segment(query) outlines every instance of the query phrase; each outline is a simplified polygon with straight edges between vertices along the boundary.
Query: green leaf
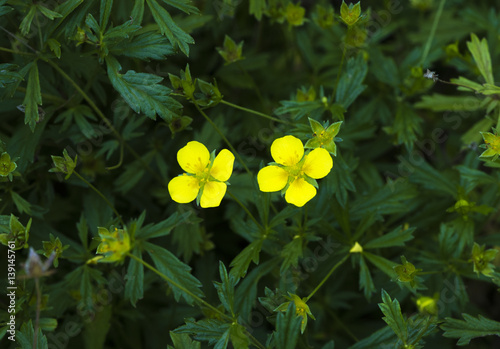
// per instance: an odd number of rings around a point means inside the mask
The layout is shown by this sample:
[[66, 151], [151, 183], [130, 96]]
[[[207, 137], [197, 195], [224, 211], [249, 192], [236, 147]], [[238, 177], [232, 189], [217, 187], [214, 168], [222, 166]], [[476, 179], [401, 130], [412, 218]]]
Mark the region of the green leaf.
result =
[[101, 0], [100, 9], [100, 14], [99, 18], [100, 26], [101, 31], [104, 32], [107, 26], [112, 9], [113, 1], [114, 0]]
[[260, 239], [254, 241], [244, 248], [233, 260], [230, 265], [231, 268], [230, 273], [232, 275], [236, 278], [240, 278], [245, 277], [250, 264], [252, 261], [258, 265], [259, 263], [259, 256], [262, 246], [264, 240]]
[[407, 343], [408, 335], [407, 323], [402, 314], [401, 311], [400, 305], [397, 299], [391, 300], [389, 294], [384, 290], [382, 290], [382, 299], [383, 303], [378, 304], [383, 314], [386, 315], [382, 319], [391, 327], [394, 332], [403, 343]]
[[155, 245], [148, 242], [143, 243], [144, 248], [148, 253], [159, 271], [167, 276], [171, 280], [167, 282], [172, 288], [176, 301], [179, 301], [181, 296], [190, 304], [194, 303], [197, 300], [193, 296], [200, 298], [204, 297], [203, 293], [200, 288], [202, 286], [201, 282], [190, 273], [191, 268], [182, 262], [174, 255], [169, 251], [161, 247]]
[[471, 340], [475, 338], [493, 335], [500, 336], [500, 322], [491, 320], [480, 315], [476, 318], [468, 314], [464, 313], [463, 316], [464, 320], [455, 319], [447, 317], [443, 325], [440, 326], [444, 332], [443, 336], [450, 338], [459, 338], [457, 345], [461, 346], [469, 344]]
[[[185, 216], [184, 220], [184, 224], [178, 224], [174, 229], [172, 234], [174, 243], [176, 243], [178, 247], [177, 251], [177, 255], [181, 254], [183, 259], [187, 262], [191, 260], [193, 253], [200, 254], [205, 250], [210, 249], [211, 245], [205, 232], [204, 226], [199, 223], [204, 221], [200, 218], [196, 217], [194, 209], [182, 214]], [[186, 213], [190, 213], [189, 217]]]
[[13, 191], [11, 191], [11, 196], [13, 201], [16, 206], [16, 207], [21, 214], [24, 213], [28, 213], [26, 214], [31, 215], [31, 204], [26, 200], [20, 196], [20, 195]]
[[29, 32], [31, 27], [32, 22], [36, 14], [37, 10], [37, 5], [31, 5], [28, 12], [21, 23], [19, 28], [20, 28], [22, 35], [26, 36]]
[[46, 41], [50, 49], [58, 59], [60, 59], [61, 53], [61, 44], [55, 39], [52, 38]]
[[250, 15], [254, 15], [257, 20], [260, 21], [264, 12], [267, 8], [266, 0], [250, 0], [249, 3], [249, 13]]
[[89, 139], [97, 137], [96, 129], [93, 125], [89, 123], [88, 119], [96, 121], [97, 120], [92, 111], [87, 105], [80, 104], [70, 108], [58, 115], [54, 122], [60, 122], [62, 119], [63, 123], [60, 132], [64, 132], [71, 126], [74, 121], [84, 136]]
[[119, 43], [110, 48], [110, 52], [116, 55], [121, 55], [133, 58], [141, 59], [147, 61], [151, 59], [158, 60], [167, 59], [165, 57], [174, 53], [172, 46], [164, 37], [158, 33], [152, 31], [148, 31], [134, 36], [133, 39], [120, 41]]
[[155, 224], [149, 224], [145, 226], [138, 230], [136, 234], [136, 238], [149, 239], [167, 235], [178, 225], [186, 221], [187, 219], [192, 213], [189, 211], [183, 214], [180, 214], [176, 212], [163, 221], [159, 223]]
[[232, 275], [228, 275], [227, 270], [224, 264], [220, 260], [219, 265], [219, 272], [222, 283], [214, 282], [214, 285], [217, 291], [218, 296], [222, 304], [226, 310], [232, 314], [234, 314], [234, 289], [238, 281]]
[[280, 269], [280, 275], [286, 272], [290, 266], [296, 267], [298, 264], [298, 260], [302, 257], [303, 253], [303, 241], [302, 237], [296, 236], [288, 243], [284, 247], [280, 254], [283, 259], [284, 259]]
[[481, 99], [471, 96], [453, 96], [437, 94], [434, 94], [430, 96], [423, 96], [420, 102], [415, 103], [414, 107], [418, 109], [429, 109], [433, 111], [473, 111], [481, 109]]
[[154, 120], [157, 114], [163, 119], [168, 122], [175, 116], [179, 116], [182, 108], [181, 104], [169, 96], [172, 90], [165, 86], [158, 84], [164, 79], [152, 74], [140, 73], [130, 70], [124, 75], [120, 74], [121, 67], [117, 60], [111, 56], [107, 56], [106, 60], [108, 68], [108, 75], [113, 86], [121, 95], [130, 107], [137, 113], [143, 112], [145, 115]]
[[20, 82], [23, 78], [24, 77], [14, 70], [18, 68], [18, 66], [14, 64], [10, 64], [6, 63], [4, 64], [0, 64], [0, 88], [4, 88], [9, 84], [17, 81]]
[[174, 345], [175, 349], [200, 349], [201, 347], [201, 343], [196, 341], [191, 340], [191, 339], [188, 334], [182, 333], [176, 333], [171, 331], [170, 336]]
[[422, 160], [418, 166], [413, 167], [413, 172], [410, 176], [410, 181], [417, 183], [430, 190], [441, 192], [454, 197], [457, 193], [458, 183], [455, 177], [450, 176], [450, 174], [441, 172], [431, 166], [426, 162]]
[[363, 249], [378, 248], [383, 248], [397, 246], [404, 246], [406, 241], [408, 241], [414, 238], [412, 235], [416, 228], [409, 228], [404, 231], [403, 226], [399, 226], [389, 233], [383, 235], [379, 237], [374, 239], [363, 245]]
[[0, 16], [2, 16], [14, 10], [12, 7], [4, 6], [4, 4], [8, 1], [6, 0], [0, 0]]
[[198, 8], [192, 5], [191, 6], [192, 2], [191, 0], [163, 0], [165, 3], [178, 9], [186, 13], [187, 14], [199, 14], [199, 12]]
[[31, 131], [34, 132], [35, 126], [40, 120], [39, 109], [38, 105], [42, 105], [42, 101], [39, 76], [37, 63], [36, 61], [31, 63], [28, 78], [28, 80], [25, 97], [22, 104], [24, 108], [25, 116], [24, 124], [29, 124]]
[[494, 85], [494, 79], [492, 69], [492, 65], [487, 41], [484, 37], [480, 42], [476, 35], [473, 32], [471, 35], [471, 41], [467, 42], [467, 46], [472, 55], [481, 74], [487, 83]]
[[189, 55], [189, 48], [188, 44], [194, 44], [194, 41], [192, 37], [181, 29], [173, 20], [170, 15], [168, 11], [163, 8], [156, 0], [146, 0], [146, 1], [155, 21], [158, 25], [161, 33], [166, 36], [171, 43], [173, 47], [179, 47], [183, 53], [187, 56]]
[[395, 144], [405, 144], [406, 148], [410, 151], [412, 150], [414, 144], [422, 133], [421, 125], [423, 120], [408, 103], [398, 103], [395, 117], [393, 125], [382, 129], [389, 134], [395, 135]]
[[371, 253], [366, 251], [363, 251], [363, 256], [366, 258], [380, 270], [390, 277], [391, 279], [395, 277], [396, 273], [395, 274], [394, 267], [398, 264], [391, 261], [385, 258]]
[[347, 62], [346, 69], [339, 79], [336, 94], [335, 101], [341, 105], [346, 110], [364, 90], [366, 86], [362, 84], [366, 76], [368, 69], [367, 64], [362, 54], [358, 54], [356, 57], [350, 58]]
[[20, 331], [16, 331], [16, 341], [20, 346], [21, 349], [32, 349], [34, 346], [38, 349], [48, 349], [48, 344], [46, 336], [42, 333], [42, 329], [38, 328], [37, 340], [36, 347], [34, 344], [34, 328], [31, 319], [26, 323], [26, 322], [22, 324]]
[[131, 18], [136, 24], [141, 25], [143, 19], [144, 13], [144, 0], [135, 0], [133, 10], [132, 8]]
[[50, 10], [42, 5], [38, 4], [37, 6], [39, 11], [46, 17], [51, 20], [53, 20], [56, 18], [61, 18], [62, 16], [61, 14], [54, 11]]
[[[126, 276], [125, 293], [125, 299], [129, 299], [131, 303], [135, 308], [137, 301], [143, 298], [144, 290], [144, 268], [143, 264], [139, 262], [134, 259], [130, 258]], [[140, 259], [142, 259], [142, 255], [141, 251], [137, 245], [131, 253]]]
[[384, 327], [373, 333], [368, 337], [361, 340], [348, 349], [363, 349], [384, 348], [392, 348], [395, 346], [388, 343], [394, 343], [394, 339], [395, 335], [389, 326], [384, 326]]
[[274, 340], [276, 347], [282, 349], [295, 349], [298, 338], [301, 321], [301, 317], [296, 315], [296, 308], [294, 302], [290, 302], [286, 312], [279, 311], [277, 315], [276, 326], [276, 330], [273, 334]]
[[280, 101], [281, 107], [278, 108], [273, 112], [277, 115], [283, 115], [289, 113], [293, 115], [294, 119], [298, 120], [305, 116], [308, 116], [312, 118], [319, 118], [323, 112], [327, 110], [325, 105], [320, 100], [310, 101], [302, 101], [284, 100]]
[[221, 342], [222, 343], [217, 345], [221, 348], [225, 348], [229, 340], [229, 330], [230, 324], [228, 324], [216, 319], [204, 319], [196, 322], [193, 318], [185, 319], [186, 324], [179, 327], [174, 332], [184, 334], [189, 334], [193, 335], [195, 339], [203, 341], [207, 341], [211, 345]]
[[326, 187], [329, 192], [334, 193], [337, 200], [342, 207], [345, 207], [348, 197], [348, 191], [355, 192], [356, 188], [352, 177], [352, 173], [357, 166], [357, 160], [350, 158], [347, 163], [341, 153], [337, 153], [337, 156], [333, 160], [333, 165], [332, 169], [326, 178]]
[[360, 265], [359, 286], [360, 290], [364, 290], [365, 297], [369, 300], [371, 296], [376, 290], [372, 279], [371, 274], [365, 261], [362, 254], [360, 256]]
[[476, 82], [470, 80], [464, 77], [461, 76], [457, 79], [450, 79], [450, 82], [460, 85], [463, 85], [458, 88], [458, 89], [464, 91], [468, 91], [472, 90], [478, 92], [479, 92], [483, 89], [483, 85], [480, 84]]
[[250, 338], [247, 336], [245, 328], [242, 325], [237, 323], [233, 323], [230, 328], [230, 334], [231, 342], [233, 346], [234, 349], [245, 349], [249, 348], [250, 342]]
[[84, 329], [83, 334], [83, 340], [86, 349], [99, 348], [103, 348], [109, 331], [111, 327], [111, 324], [113, 312], [113, 307], [111, 303], [106, 303], [103, 305], [101, 304], [98, 312], [95, 312], [92, 321], [87, 322]]

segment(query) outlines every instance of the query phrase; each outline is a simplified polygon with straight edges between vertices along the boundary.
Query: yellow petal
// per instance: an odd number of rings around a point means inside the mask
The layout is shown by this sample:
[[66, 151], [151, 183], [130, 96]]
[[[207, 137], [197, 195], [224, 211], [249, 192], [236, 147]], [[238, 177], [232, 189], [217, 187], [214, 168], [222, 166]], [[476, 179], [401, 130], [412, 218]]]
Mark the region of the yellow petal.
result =
[[210, 174], [216, 179], [223, 182], [227, 181], [230, 177], [232, 173], [233, 169], [234, 160], [235, 158], [233, 154], [227, 149], [222, 149], [215, 159], [212, 166]]
[[292, 166], [298, 163], [302, 159], [304, 152], [303, 144], [301, 140], [293, 136], [284, 136], [286, 137], [279, 138], [274, 141], [271, 146], [271, 154], [273, 158], [276, 162], [285, 166]]
[[282, 190], [286, 185], [288, 181], [288, 172], [282, 168], [277, 166], [268, 166], [261, 169], [258, 174], [257, 178], [260, 190], [264, 192], [272, 192]]
[[210, 181], [205, 184], [201, 198], [200, 202], [200, 206], [203, 208], [215, 207], [219, 206], [221, 201], [225, 194], [227, 187], [225, 183]]
[[317, 148], [307, 154], [302, 169], [302, 171], [312, 178], [317, 179], [325, 177], [330, 171], [333, 165], [332, 159], [329, 153], [326, 149], [321, 148]]
[[209, 152], [205, 146], [201, 143], [196, 141], [192, 141], [178, 151], [177, 155], [177, 159], [179, 164], [183, 170], [189, 173], [196, 174], [203, 172], [210, 160], [210, 156]]
[[179, 176], [174, 178], [168, 183], [168, 188], [171, 198], [175, 201], [179, 203], [188, 203], [192, 201], [197, 197], [199, 190], [199, 180], [192, 176], [184, 175]]
[[293, 204], [298, 207], [301, 207], [310, 200], [316, 195], [316, 188], [307, 182], [302, 178], [298, 178], [292, 182], [286, 192], [285, 196], [285, 200], [289, 203]]

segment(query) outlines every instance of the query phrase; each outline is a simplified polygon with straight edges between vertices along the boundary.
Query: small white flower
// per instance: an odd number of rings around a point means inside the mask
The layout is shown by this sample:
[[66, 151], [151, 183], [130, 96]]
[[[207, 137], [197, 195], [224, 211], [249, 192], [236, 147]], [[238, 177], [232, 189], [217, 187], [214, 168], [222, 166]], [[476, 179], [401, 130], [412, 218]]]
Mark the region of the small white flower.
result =
[[425, 78], [432, 79], [435, 83], [438, 79], [438, 75], [434, 72], [427, 69], [425, 73], [423, 75]]

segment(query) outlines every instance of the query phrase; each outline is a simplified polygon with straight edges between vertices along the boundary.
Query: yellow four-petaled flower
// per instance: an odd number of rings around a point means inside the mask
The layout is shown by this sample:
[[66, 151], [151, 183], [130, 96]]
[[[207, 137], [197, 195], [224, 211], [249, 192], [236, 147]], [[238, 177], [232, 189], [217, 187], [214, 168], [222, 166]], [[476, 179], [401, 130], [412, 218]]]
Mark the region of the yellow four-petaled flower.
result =
[[293, 136], [286, 136], [281, 138], [276, 139], [271, 146], [271, 154], [276, 163], [272, 163], [259, 171], [257, 178], [260, 190], [264, 192], [285, 191], [285, 200], [289, 203], [301, 207], [315, 196], [317, 192], [316, 188], [317, 186], [315, 179], [319, 179], [325, 177], [330, 171], [333, 165], [332, 159], [328, 151], [322, 148], [315, 149], [304, 156], [304, 148], [301, 140]]
[[235, 157], [228, 149], [222, 149], [215, 159], [213, 154], [211, 155], [204, 145], [196, 141], [191, 141], [184, 147], [179, 150], [177, 154], [177, 159], [180, 166], [186, 173], [174, 178], [169, 182], [168, 187], [169, 192], [173, 200], [179, 203], [188, 203], [196, 199], [200, 206], [204, 208], [215, 207], [219, 206], [221, 201], [225, 194], [227, 187], [226, 181], [231, 177]]

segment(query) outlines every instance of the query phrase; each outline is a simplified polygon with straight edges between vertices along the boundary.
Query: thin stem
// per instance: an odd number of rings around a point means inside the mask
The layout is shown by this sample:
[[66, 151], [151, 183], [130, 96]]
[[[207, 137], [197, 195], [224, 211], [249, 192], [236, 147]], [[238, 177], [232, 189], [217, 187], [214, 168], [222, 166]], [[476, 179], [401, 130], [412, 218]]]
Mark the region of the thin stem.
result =
[[235, 201], [240, 205], [247, 214], [249, 217], [256, 225], [260, 230], [264, 230], [263, 229], [261, 225], [256, 219], [242, 202], [233, 194], [232, 194], [230, 190], [227, 190], [228, 193], [233, 199]]
[[100, 196], [112, 210], [119, 220], [123, 227], [125, 227], [125, 224], [121, 217], [121, 216], [110, 201], [104, 196], [100, 190], [99, 190], [89, 182], [77, 172], [73, 170], [73, 174], [74, 174], [81, 180], [86, 184]]
[[106, 167], [106, 170], [113, 170], [118, 168], [122, 165], [124, 152], [124, 148], [123, 144], [125, 143], [121, 143], [120, 151], [120, 155], [119, 162], [115, 165], [110, 167]]
[[236, 109], [237, 109], [250, 113], [254, 114], [273, 121], [289, 125], [293, 125], [293, 123], [274, 117], [268, 115], [251, 109], [234, 104], [224, 100], [221, 100], [220, 103], [227, 105]]
[[26, 55], [31, 56], [35, 56], [35, 54], [33, 53], [18, 51], [2, 47], [0, 47], [0, 51], [8, 52], [14, 54]]
[[433, 22], [429, 36], [426, 43], [420, 63], [422, 65], [423, 65], [425, 61], [430, 50], [431, 45], [434, 38], [438, 23], [440, 19], [446, 0], [441, 0], [439, 4], [437, 12]]
[[203, 305], [218, 314], [222, 317], [232, 322], [233, 320], [232, 318], [215, 307], [190, 291], [177, 283], [151, 265], [140, 258], [134, 255], [129, 252], [127, 256], [133, 259], [142, 264], [149, 269], [173, 286], [184, 292]]
[[163, 179], [154, 171], [151, 168], [137, 153], [134, 149], [127, 144], [119, 132], [115, 129], [111, 123], [97, 106], [84, 91], [80, 88], [77, 83], [63, 71], [58, 65], [54, 63], [50, 60], [45, 60], [49, 64], [71, 84], [82, 96], [87, 102], [90, 106], [105, 123], [107, 127], [111, 130], [116, 137], [138, 161], [140, 161], [144, 167], [159, 183], [163, 185]]
[[321, 287], [328, 279], [337, 268], [341, 265], [349, 258], [349, 254], [347, 254], [347, 255], [333, 266], [328, 273], [318, 285], [304, 300], [304, 302], [308, 303], [307, 302]]
[[38, 333], [39, 323], [40, 314], [41, 302], [41, 296], [39, 284], [39, 279], [35, 277], [36, 297], [37, 295], [36, 306], [36, 315], [34, 331], [34, 336], [33, 349], [37, 348]]
[[232, 145], [222, 132], [217, 126], [210, 118], [200, 107], [196, 102], [197, 101], [193, 100], [193, 104], [194, 104], [196, 108], [203, 116], [212, 126], [221, 137], [231, 150], [247, 172], [248, 174], [252, 175], [252, 173], [246, 165], [245, 163], [234, 147]]

